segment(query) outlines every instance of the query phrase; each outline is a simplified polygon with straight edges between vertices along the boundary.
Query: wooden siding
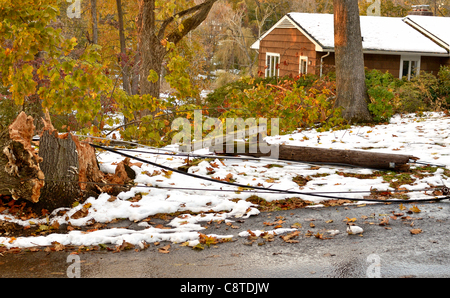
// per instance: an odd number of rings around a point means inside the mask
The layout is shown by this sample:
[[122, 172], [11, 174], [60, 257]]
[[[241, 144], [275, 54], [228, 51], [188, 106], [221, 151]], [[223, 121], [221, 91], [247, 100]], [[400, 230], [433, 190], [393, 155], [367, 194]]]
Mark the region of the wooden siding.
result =
[[[308, 66], [308, 73], [319, 75], [320, 71], [321, 57], [327, 54], [326, 52], [316, 52], [314, 44], [298, 30], [294, 28], [276, 28], [260, 42], [259, 58], [258, 65], [259, 75], [265, 77], [266, 55], [267, 52], [280, 54], [279, 76], [284, 76], [289, 75], [294, 77], [299, 74], [299, 62], [300, 56], [307, 56], [309, 61]], [[365, 67], [369, 69], [377, 69], [381, 71], [390, 73], [398, 79], [400, 71], [401, 55], [368, 54], [364, 54]], [[446, 65], [450, 66], [450, 58], [444, 57], [440, 57], [422, 56], [421, 63], [421, 70], [437, 74], [441, 65]], [[335, 60], [333, 51], [329, 56], [324, 58], [323, 73], [325, 74], [334, 69]]]
[[297, 29], [275, 29], [261, 41], [260, 46], [258, 70], [260, 71], [260, 75], [265, 76], [266, 58], [266, 54], [267, 52], [280, 54], [280, 63], [279, 67], [280, 71], [280, 76], [284, 76], [288, 75], [297, 76], [299, 73], [299, 64], [300, 56], [307, 56], [310, 64], [308, 64], [308, 73], [315, 73], [316, 69], [316, 56], [315, 45]]
[[[370, 54], [364, 54], [364, 66], [370, 70], [373, 69], [377, 69], [384, 72], [389, 72], [395, 77], [399, 76], [401, 56], [399, 55], [392, 55]], [[334, 53], [330, 53], [330, 55], [324, 58], [323, 74], [325, 74], [330, 71], [334, 71], [335, 58]], [[320, 65], [320, 58], [328, 53], [318, 53], [318, 65]]]
[[364, 54], [365, 67], [370, 70], [375, 69], [379, 70], [383, 72], [388, 72], [392, 74], [396, 78], [398, 78], [400, 74], [400, 70], [401, 56], [399, 55], [394, 55], [372, 54]]
[[441, 64], [443, 65], [450, 66], [450, 57], [446, 58], [442, 58], [442, 60]]
[[422, 56], [421, 59], [421, 65], [420, 67], [421, 71], [430, 72], [436, 75], [439, 71], [442, 64], [443, 65], [444, 63], [443, 58], [436, 57]]

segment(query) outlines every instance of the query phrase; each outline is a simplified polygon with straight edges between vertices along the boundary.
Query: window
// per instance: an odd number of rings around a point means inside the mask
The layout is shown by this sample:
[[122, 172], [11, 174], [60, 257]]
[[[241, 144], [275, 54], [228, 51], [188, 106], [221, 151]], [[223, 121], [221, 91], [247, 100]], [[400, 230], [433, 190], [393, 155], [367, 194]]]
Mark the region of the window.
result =
[[280, 58], [280, 54], [274, 53], [266, 53], [266, 72], [265, 74], [266, 78], [275, 76], [279, 76], [279, 68]]
[[420, 72], [420, 60], [421, 60], [420, 56], [403, 56], [401, 57], [400, 70], [400, 79], [404, 77], [406, 77], [408, 81], [411, 80], [412, 77], [417, 76]]
[[308, 66], [308, 57], [306, 56], [300, 56], [299, 71], [300, 74], [307, 74]]

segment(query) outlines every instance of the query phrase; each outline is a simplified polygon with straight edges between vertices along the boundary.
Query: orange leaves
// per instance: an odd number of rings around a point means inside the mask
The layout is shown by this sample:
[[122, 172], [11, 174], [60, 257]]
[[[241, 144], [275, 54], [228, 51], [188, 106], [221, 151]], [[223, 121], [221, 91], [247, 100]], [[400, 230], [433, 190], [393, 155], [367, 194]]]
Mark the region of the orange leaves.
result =
[[411, 229], [410, 232], [411, 234], [416, 235], [423, 232], [421, 229], [417, 228], [415, 229]]
[[415, 205], [412, 206], [414, 207], [409, 208], [410, 211], [414, 213], [419, 213], [422, 211]]
[[263, 222], [264, 225], [269, 226], [274, 226], [274, 229], [282, 228], [282, 224], [286, 222], [284, 221], [280, 219], [280, 220], [273, 222]]
[[213, 177], [212, 178], [216, 180], [224, 181], [229, 182], [234, 182], [233, 175], [234, 174], [228, 173], [225, 178]]
[[170, 248], [171, 247], [170, 244], [167, 245], [163, 247], [159, 248], [158, 247], [158, 252], [160, 253], [167, 254], [171, 252], [169, 250]]
[[300, 235], [300, 231], [295, 231], [293, 232], [288, 234], [283, 236], [283, 235], [279, 237], [285, 242], [288, 243], [297, 243], [300, 241], [298, 240], [293, 240], [293, 238], [295, 238], [299, 236]]

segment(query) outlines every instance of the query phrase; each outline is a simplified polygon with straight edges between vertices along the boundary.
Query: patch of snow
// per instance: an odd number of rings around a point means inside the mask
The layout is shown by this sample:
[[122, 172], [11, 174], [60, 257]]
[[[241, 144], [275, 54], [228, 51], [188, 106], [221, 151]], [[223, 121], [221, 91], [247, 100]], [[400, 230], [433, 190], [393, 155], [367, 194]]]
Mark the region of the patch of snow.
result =
[[[75, 226], [84, 226], [93, 222], [106, 223], [118, 218], [124, 218], [138, 223], [140, 230], [114, 228], [89, 232], [73, 231], [66, 234], [55, 233], [45, 236], [12, 238], [8, 237], [0, 237], [0, 244], [11, 247], [47, 246], [56, 241], [64, 245], [120, 244], [124, 241], [137, 245], [159, 241], [184, 242], [198, 240], [199, 232], [205, 233], [202, 223], [213, 221], [224, 221], [229, 222], [236, 218], [246, 218], [260, 213], [255, 205], [245, 200], [254, 194], [268, 201], [297, 197], [316, 203], [316, 208], [324, 198], [306, 195], [249, 192], [241, 191], [235, 186], [229, 186], [174, 173], [169, 178], [157, 167], [145, 164], [140, 167], [132, 166], [137, 173], [135, 181], [136, 185], [128, 191], [120, 193], [115, 200], [110, 200], [111, 196], [107, 194], [101, 194], [97, 199], [89, 198], [85, 203], [91, 203], [87, 217], [76, 219], [69, 218], [84, 205], [66, 209], [68, 213], [57, 217], [57, 209], [50, 215], [48, 223], [46, 218], [23, 220], [5, 212], [0, 213], [0, 219], [26, 226], [57, 223]], [[314, 129], [288, 135], [267, 137], [268, 143], [274, 143], [323, 148], [369, 150], [374, 152], [406, 154], [416, 156], [423, 162], [442, 165], [450, 170], [450, 118], [441, 113], [425, 113], [424, 117], [417, 117], [413, 114], [393, 117], [390, 124], [373, 126], [358, 126], [343, 130], [318, 132]], [[363, 199], [371, 189], [386, 190], [392, 189], [380, 176], [375, 179], [360, 179], [338, 175], [336, 172], [342, 172], [360, 174], [371, 174], [374, 170], [339, 166], [313, 166], [294, 162], [270, 160], [246, 160], [244, 156], [242, 160], [204, 161], [190, 168], [189, 172], [199, 175], [224, 179], [230, 173], [235, 181], [240, 184], [304, 192], [318, 193], [337, 192], [330, 194], [338, 197], [362, 199], [358, 204], [367, 203]], [[150, 154], [156, 150], [141, 148], [131, 155], [171, 167], [177, 167], [184, 164], [186, 157]], [[416, 180], [412, 185], [401, 185], [410, 190], [418, 190], [443, 184], [450, 185], [450, 178], [444, 175], [444, 169], [438, 169], [433, 175]], [[184, 214], [174, 218], [168, 223], [169, 229], [160, 229], [140, 221], [159, 213], [170, 213], [190, 211], [198, 214]], [[102, 152], [98, 156], [101, 168], [109, 172], [115, 172], [115, 165], [125, 158], [110, 152]], [[297, 185], [292, 179], [298, 175], [312, 178], [303, 186]], [[406, 194], [412, 199], [431, 198], [422, 191]], [[128, 201], [140, 192], [142, 200], [136, 202]], [[276, 229], [276, 234], [292, 231], [294, 229]], [[239, 236], [245, 237], [247, 231], [237, 231]], [[202, 149], [195, 153], [208, 154], [207, 149]], [[169, 146], [163, 149], [177, 150], [177, 146]], [[230, 192], [208, 191], [216, 189], [230, 190]], [[282, 167], [267, 167], [268, 164], [277, 164]], [[359, 194], [355, 191], [366, 191]]]

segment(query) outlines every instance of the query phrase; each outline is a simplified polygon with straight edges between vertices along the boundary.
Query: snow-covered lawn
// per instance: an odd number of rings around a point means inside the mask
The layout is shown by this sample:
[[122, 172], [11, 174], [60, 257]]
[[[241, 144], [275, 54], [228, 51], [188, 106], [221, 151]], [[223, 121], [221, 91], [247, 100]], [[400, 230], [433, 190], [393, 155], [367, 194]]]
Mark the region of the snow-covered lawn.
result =
[[[121, 228], [101, 229], [84, 232], [76, 230], [63, 234], [55, 233], [43, 236], [11, 238], [7, 237], [0, 237], [0, 245], [15, 247], [49, 246], [55, 241], [63, 245], [74, 245], [121, 244], [125, 241], [135, 245], [163, 241], [182, 243], [189, 241], [192, 246], [198, 243], [199, 233], [210, 234], [201, 227], [201, 223], [217, 220], [231, 221], [259, 214], [257, 206], [245, 200], [255, 193], [239, 192], [237, 187], [224, 185], [187, 176], [177, 173], [169, 173], [150, 165], [144, 164], [131, 166], [137, 173], [136, 186], [114, 198], [107, 194], [100, 195], [97, 199], [91, 197], [85, 203], [70, 209], [63, 216], [57, 216], [57, 209], [46, 219], [32, 219], [24, 221], [4, 212], [0, 214], [0, 220], [14, 222], [24, 226], [50, 225], [56, 221], [60, 224], [69, 224], [73, 226], [82, 226], [94, 223], [105, 223], [117, 219], [127, 219], [137, 222], [143, 230], [136, 230]], [[377, 152], [406, 154], [419, 157], [420, 161], [442, 165], [450, 170], [450, 117], [439, 113], [428, 113], [422, 117], [411, 115], [395, 116], [389, 125], [380, 125], [372, 127], [355, 127], [345, 130], [318, 133], [313, 129], [290, 135], [270, 137], [265, 140], [271, 143], [338, 149], [362, 149]], [[361, 179], [340, 175], [336, 172], [360, 174], [372, 174], [374, 170], [336, 166], [312, 166], [308, 164], [271, 161], [216, 159], [212, 161], [203, 161], [189, 169], [190, 173], [223, 179], [230, 179], [240, 184], [304, 192], [337, 192], [333, 195], [345, 198], [362, 198], [369, 193], [338, 193], [353, 191], [368, 191], [372, 188], [383, 190], [390, 189], [389, 184], [380, 177], [373, 179]], [[416, 179], [413, 184], [401, 186], [412, 191], [445, 184], [450, 186], [450, 177], [444, 176], [444, 168], [439, 168], [432, 175]], [[155, 150], [139, 148], [140, 153], [126, 153], [160, 164], [175, 168], [185, 163], [185, 157], [149, 154]], [[172, 229], [152, 227], [145, 219], [159, 213], [173, 213], [179, 211], [191, 211], [199, 215], [184, 214], [173, 219], [168, 225]], [[99, 155], [102, 170], [114, 172], [116, 164], [125, 158], [110, 152], [104, 152]], [[269, 201], [299, 196], [290, 194], [258, 193], [259, 197]], [[305, 186], [300, 186], [292, 180], [299, 175], [312, 178]], [[90, 211], [86, 217], [73, 219], [72, 215], [84, 207]], [[412, 192], [407, 195], [414, 199], [431, 198], [423, 192]], [[319, 204], [324, 198], [300, 196], [303, 199]], [[160, 187], [175, 188], [192, 188], [195, 190], [165, 189]], [[129, 201], [138, 194], [143, 197], [138, 201]], [[210, 235], [219, 238], [228, 238], [233, 235]], [[207, 150], [198, 150], [198, 154], [208, 154]], [[231, 191], [217, 192], [208, 190], [222, 189]], [[165, 149], [177, 149], [174, 145]], [[244, 235], [245, 230], [235, 232]], [[268, 167], [269, 164], [281, 165]], [[292, 231], [284, 228], [283, 232]]]

